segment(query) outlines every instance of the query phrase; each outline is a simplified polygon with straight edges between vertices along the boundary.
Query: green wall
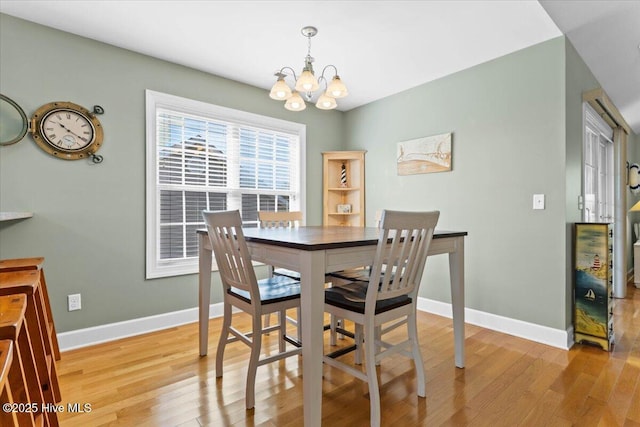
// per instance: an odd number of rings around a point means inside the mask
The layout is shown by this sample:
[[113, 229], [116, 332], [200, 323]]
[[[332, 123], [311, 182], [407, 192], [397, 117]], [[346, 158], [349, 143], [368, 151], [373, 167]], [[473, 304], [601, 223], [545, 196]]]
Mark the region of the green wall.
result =
[[[337, 111], [325, 112], [310, 108], [301, 113], [291, 113], [269, 98], [267, 91], [0, 14], [0, 91], [21, 105], [29, 117], [39, 106], [54, 101], [71, 101], [89, 108], [98, 103], [107, 111], [100, 118], [105, 131], [104, 145], [98, 153], [104, 156], [103, 164], [94, 165], [87, 161], [65, 161], [53, 158], [37, 147], [30, 136], [15, 145], [0, 148], [0, 211], [32, 211], [36, 215], [31, 219], [0, 223], [0, 258], [44, 256], [52, 307], [58, 332], [62, 332], [195, 307], [197, 303], [197, 274], [145, 281], [145, 88], [224, 106], [307, 124], [307, 224], [321, 224], [322, 151], [341, 149], [343, 114]], [[82, 293], [82, 311], [66, 312], [66, 294]], [[213, 286], [212, 302], [220, 302], [219, 287]]]
[[[439, 209], [441, 213], [439, 228], [465, 231], [469, 233], [466, 243], [466, 306], [477, 310], [562, 330], [566, 328], [566, 309], [565, 160], [564, 38], [557, 38], [350, 111], [346, 115], [348, 149], [367, 149], [366, 169], [368, 223], [372, 222], [374, 211], [388, 207], [403, 209]], [[396, 172], [396, 148], [397, 142], [447, 132], [453, 132], [453, 171], [444, 173], [398, 176]], [[421, 292], [422, 297], [449, 302], [448, 269], [445, 257], [429, 258]], [[532, 210], [532, 194], [543, 193], [546, 197], [546, 210]]]
[[[601, 87], [566, 37], [551, 40], [372, 103], [346, 113], [346, 149], [367, 149], [367, 165], [376, 165], [366, 170], [368, 223], [372, 226], [375, 211], [389, 207], [404, 209], [439, 209], [441, 213], [439, 228], [469, 231], [466, 243], [466, 306], [479, 311], [561, 330], [568, 330], [572, 323], [572, 223], [582, 220], [577, 198], [581, 194], [582, 142], [582, 92]], [[396, 170], [396, 147], [398, 142], [448, 132], [453, 132], [453, 168], [452, 172], [398, 177]], [[441, 302], [450, 302], [446, 258], [434, 257], [429, 259], [420, 295]], [[546, 194], [546, 210], [532, 211], [532, 194]], [[634, 134], [630, 136], [628, 150], [636, 154]]]

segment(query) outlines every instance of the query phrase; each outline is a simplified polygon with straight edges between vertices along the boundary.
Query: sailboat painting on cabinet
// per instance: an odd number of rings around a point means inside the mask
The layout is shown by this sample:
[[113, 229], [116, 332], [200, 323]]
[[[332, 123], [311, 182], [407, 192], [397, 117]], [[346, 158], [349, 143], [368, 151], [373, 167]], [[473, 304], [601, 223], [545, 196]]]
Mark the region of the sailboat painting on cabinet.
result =
[[574, 292], [575, 314], [574, 325], [576, 342], [581, 342], [598, 345], [608, 350], [610, 346], [610, 338], [613, 334], [610, 328], [610, 315], [609, 310], [610, 302], [612, 252], [610, 233], [612, 229], [610, 224], [584, 223], [576, 224], [575, 233], [575, 283]]

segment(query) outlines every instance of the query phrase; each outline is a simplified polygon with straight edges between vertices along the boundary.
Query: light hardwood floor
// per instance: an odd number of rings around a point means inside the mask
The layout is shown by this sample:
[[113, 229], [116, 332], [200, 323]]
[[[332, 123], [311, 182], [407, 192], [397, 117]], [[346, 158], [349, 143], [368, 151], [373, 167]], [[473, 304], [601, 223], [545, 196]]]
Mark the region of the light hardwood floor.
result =
[[[401, 356], [384, 360], [380, 370], [383, 422], [387, 426], [557, 426], [640, 426], [640, 291], [630, 285], [627, 299], [616, 300], [615, 313], [616, 345], [612, 353], [579, 344], [566, 351], [470, 325], [466, 326], [466, 369], [455, 369], [451, 320], [419, 312], [419, 329], [427, 376], [427, 398], [418, 398], [415, 393], [414, 367]], [[257, 369], [256, 408], [250, 411], [244, 409], [244, 393], [248, 348], [240, 343], [227, 346], [224, 378], [216, 380], [214, 371], [216, 347], [221, 318], [210, 321], [210, 342], [209, 357], [198, 357], [197, 323], [64, 353], [58, 368], [64, 404], [90, 404], [90, 412], [60, 413], [62, 427], [115, 425], [130, 426], [302, 426], [301, 358], [295, 357]], [[369, 408], [366, 384], [325, 365], [323, 389], [323, 424], [333, 426], [368, 426]]]

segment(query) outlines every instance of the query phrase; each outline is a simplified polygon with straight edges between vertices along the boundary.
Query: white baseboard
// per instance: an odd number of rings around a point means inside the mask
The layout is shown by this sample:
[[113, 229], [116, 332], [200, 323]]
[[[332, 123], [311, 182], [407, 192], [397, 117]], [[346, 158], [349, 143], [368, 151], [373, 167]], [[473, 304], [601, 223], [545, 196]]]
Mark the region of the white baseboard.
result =
[[[138, 335], [198, 321], [198, 307], [120, 322], [66, 332], [57, 334], [58, 342], [61, 351], [66, 351]], [[219, 317], [223, 315], [223, 307], [222, 303], [210, 305], [210, 318]]]
[[[547, 327], [501, 316], [480, 311], [468, 308], [465, 308], [465, 322], [488, 329], [512, 335], [540, 343], [563, 349], [569, 349], [573, 344], [573, 327], [566, 331]], [[427, 312], [445, 317], [452, 318], [452, 311], [451, 304], [419, 297], [417, 306], [418, 310]]]
[[[82, 329], [57, 334], [60, 351], [66, 351], [160, 330], [198, 321], [198, 307], [189, 309]], [[564, 349], [570, 348], [573, 344], [573, 330], [564, 331], [551, 328], [466, 308], [465, 313], [465, 322], [489, 329], [509, 334], [533, 341]], [[419, 310], [450, 318], [452, 314], [451, 304], [419, 297], [418, 304]], [[210, 304], [210, 318], [223, 316], [222, 303]]]

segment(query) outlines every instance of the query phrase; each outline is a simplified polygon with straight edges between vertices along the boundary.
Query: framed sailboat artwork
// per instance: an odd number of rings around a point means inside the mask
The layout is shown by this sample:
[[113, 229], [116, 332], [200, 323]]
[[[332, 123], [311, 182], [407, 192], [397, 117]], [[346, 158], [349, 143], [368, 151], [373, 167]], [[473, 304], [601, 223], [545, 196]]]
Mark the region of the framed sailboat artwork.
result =
[[397, 146], [397, 173], [401, 176], [405, 175], [422, 174], [451, 171], [452, 169], [452, 133], [448, 133], [399, 142]]
[[599, 346], [608, 351], [612, 350], [614, 344], [612, 298], [612, 292], [613, 276], [612, 272], [613, 246], [613, 235], [612, 224], [600, 223], [576, 223], [575, 229], [574, 251], [575, 255], [574, 270], [574, 324], [575, 342]]

